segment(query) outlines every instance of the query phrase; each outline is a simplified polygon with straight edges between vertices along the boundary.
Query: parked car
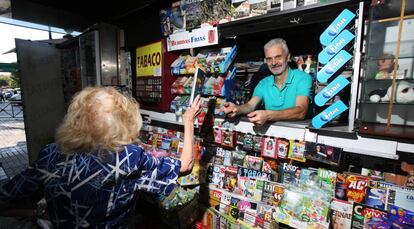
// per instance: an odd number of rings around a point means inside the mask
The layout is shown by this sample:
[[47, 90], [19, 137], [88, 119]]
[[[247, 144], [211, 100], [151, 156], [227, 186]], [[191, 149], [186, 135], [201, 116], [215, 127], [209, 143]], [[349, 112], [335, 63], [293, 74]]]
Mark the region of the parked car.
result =
[[21, 101], [22, 100], [21, 95], [19, 92], [18, 94], [16, 94], [12, 95], [9, 99], [9, 101]]

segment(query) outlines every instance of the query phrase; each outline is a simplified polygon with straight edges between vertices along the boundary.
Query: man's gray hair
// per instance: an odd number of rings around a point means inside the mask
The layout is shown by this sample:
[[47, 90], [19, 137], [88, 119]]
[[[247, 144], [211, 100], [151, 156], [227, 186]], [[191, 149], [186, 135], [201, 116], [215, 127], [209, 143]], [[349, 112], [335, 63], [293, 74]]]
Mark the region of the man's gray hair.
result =
[[289, 50], [287, 44], [285, 40], [281, 38], [275, 38], [267, 42], [264, 46], [264, 50], [266, 53], [266, 50], [276, 45], [281, 45], [284, 50], [286, 55], [290, 54], [289, 53]]

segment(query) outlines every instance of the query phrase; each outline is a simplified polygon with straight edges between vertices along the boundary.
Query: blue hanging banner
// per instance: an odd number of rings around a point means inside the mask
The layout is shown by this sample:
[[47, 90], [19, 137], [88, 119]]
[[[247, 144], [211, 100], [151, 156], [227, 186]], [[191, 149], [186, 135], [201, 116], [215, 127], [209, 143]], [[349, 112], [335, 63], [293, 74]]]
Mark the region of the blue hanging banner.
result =
[[350, 83], [344, 76], [340, 75], [338, 77], [320, 91], [315, 97], [315, 101], [316, 105], [321, 106], [322, 106], [331, 99], [337, 94]]
[[331, 58], [332, 58], [341, 50], [351, 41], [353, 40], [355, 36], [350, 32], [348, 30], [344, 30], [323, 50], [319, 53], [318, 57], [318, 61], [322, 64], [327, 64]]
[[338, 16], [320, 36], [320, 43], [325, 46], [329, 45], [334, 38], [353, 20], [356, 16], [355, 14], [347, 9], [344, 9]]
[[312, 124], [315, 128], [319, 129], [324, 125], [339, 115], [343, 112], [347, 110], [349, 108], [340, 100], [339, 100], [320, 113], [312, 119]]
[[344, 65], [352, 58], [352, 55], [347, 52], [348, 51], [342, 50], [317, 73], [317, 80], [321, 83], [326, 83], [331, 76], [333, 75]]

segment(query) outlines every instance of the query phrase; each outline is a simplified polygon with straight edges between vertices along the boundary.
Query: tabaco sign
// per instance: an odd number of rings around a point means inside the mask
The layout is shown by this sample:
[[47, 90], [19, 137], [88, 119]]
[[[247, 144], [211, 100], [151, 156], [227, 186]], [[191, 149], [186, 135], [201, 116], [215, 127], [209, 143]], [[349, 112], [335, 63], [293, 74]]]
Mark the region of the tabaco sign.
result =
[[139, 47], [136, 50], [136, 74], [138, 77], [143, 76], [161, 76], [162, 62], [162, 41], [154, 43], [145, 46]]
[[187, 32], [189, 31], [173, 34], [171, 34], [167, 39], [167, 50], [170, 51], [186, 49], [206, 46], [218, 44], [218, 34], [217, 27], [202, 27], [204, 28], [195, 29], [191, 32]]

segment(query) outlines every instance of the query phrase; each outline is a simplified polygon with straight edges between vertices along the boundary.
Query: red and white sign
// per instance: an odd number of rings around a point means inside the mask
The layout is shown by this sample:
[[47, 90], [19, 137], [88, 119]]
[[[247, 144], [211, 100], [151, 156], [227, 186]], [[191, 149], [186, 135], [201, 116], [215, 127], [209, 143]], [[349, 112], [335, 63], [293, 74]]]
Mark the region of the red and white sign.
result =
[[187, 31], [179, 33], [171, 34], [167, 39], [167, 50], [170, 51], [186, 49], [206, 46], [218, 44], [218, 34], [217, 27], [211, 27], [205, 27], [197, 29], [192, 30], [192, 32]]

